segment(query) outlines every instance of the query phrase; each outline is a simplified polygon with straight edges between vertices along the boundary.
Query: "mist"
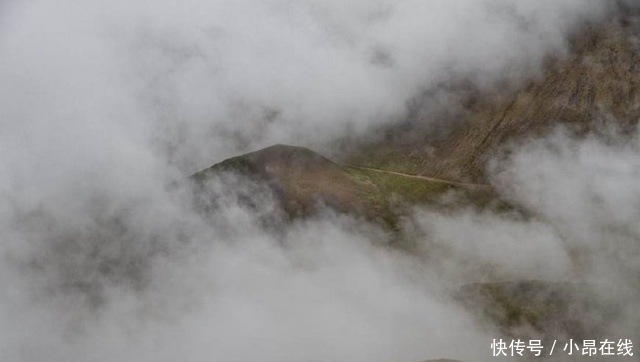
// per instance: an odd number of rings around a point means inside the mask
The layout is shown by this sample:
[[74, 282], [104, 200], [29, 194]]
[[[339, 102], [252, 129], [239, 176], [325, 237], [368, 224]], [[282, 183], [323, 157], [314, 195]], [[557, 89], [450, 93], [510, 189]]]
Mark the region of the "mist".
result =
[[[580, 24], [606, 16], [613, 4], [595, 0], [532, 1], [485, 0], [437, 1], [222, 1], [0, 1], [0, 288], [0, 360], [5, 361], [407, 361], [444, 357], [478, 361], [491, 359], [489, 343], [499, 335], [494, 326], [481, 324], [446, 294], [448, 287], [474, 281], [468, 260], [498, 267], [502, 278], [595, 281], [614, 284], [635, 297], [637, 288], [640, 193], [639, 137], [579, 140], [563, 131], [519, 147], [492, 166], [492, 182], [504, 197], [535, 212], [532, 218], [467, 209], [450, 215], [418, 207], [405, 227], [415, 234], [422, 252], [413, 255], [388, 247], [390, 234], [364, 220], [326, 210], [308, 220], [287, 221], [274, 198], [261, 186], [231, 174], [216, 178], [207, 185], [207, 194], [194, 196], [186, 177], [227, 157], [277, 143], [295, 144], [329, 152], [336, 138], [361, 134], [403, 118], [413, 97], [452, 78], [465, 78], [484, 88], [499, 82], [519, 82], [541, 72], [546, 56], [565, 54], [569, 35]], [[450, 249], [449, 258], [435, 262], [424, 255], [433, 244]], [[633, 332], [639, 317], [628, 302], [629, 310], [619, 330]], [[216, 212], [204, 215], [194, 207], [197, 198], [216, 201]], [[241, 203], [242, 192], [256, 196], [253, 208]]]

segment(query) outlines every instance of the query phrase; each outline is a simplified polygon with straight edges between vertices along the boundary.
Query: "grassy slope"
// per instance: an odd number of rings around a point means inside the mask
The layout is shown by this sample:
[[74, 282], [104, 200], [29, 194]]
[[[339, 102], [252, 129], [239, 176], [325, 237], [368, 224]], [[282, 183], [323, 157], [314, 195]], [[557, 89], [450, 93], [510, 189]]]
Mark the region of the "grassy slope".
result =
[[193, 179], [201, 184], [219, 173], [226, 172], [234, 172], [251, 176], [255, 180], [262, 180], [276, 189], [286, 210], [292, 215], [307, 215], [314, 212], [316, 202], [322, 202], [336, 210], [348, 212], [379, 222], [386, 227], [396, 231], [398, 220], [410, 206], [421, 204], [442, 205], [441, 196], [447, 193], [455, 192], [459, 195], [458, 200], [482, 206], [488, 205], [495, 197], [492, 190], [468, 188], [444, 182], [437, 182], [345, 166], [338, 165], [308, 149], [280, 145], [225, 160], [193, 175]]

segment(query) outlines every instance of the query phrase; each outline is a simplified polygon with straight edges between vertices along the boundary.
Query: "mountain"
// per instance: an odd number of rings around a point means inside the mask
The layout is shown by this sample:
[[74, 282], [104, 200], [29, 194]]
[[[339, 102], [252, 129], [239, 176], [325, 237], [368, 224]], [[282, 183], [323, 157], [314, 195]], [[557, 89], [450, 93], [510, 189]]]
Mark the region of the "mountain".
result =
[[[466, 196], [462, 199], [483, 206], [496, 204], [490, 202], [496, 195], [487, 184], [486, 163], [493, 157], [497, 157], [504, 146], [547, 133], [562, 124], [579, 136], [591, 132], [606, 132], [614, 128], [622, 134], [632, 132], [640, 118], [640, 14], [628, 7], [605, 23], [587, 23], [570, 38], [570, 54], [549, 59], [543, 73], [513, 89], [503, 90], [479, 89], [468, 82], [451, 85], [447, 91], [459, 97], [460, 109], [449, 112], [410, 114], [405, 121], [394, 124], [382, 130], [383, 136], [373, 136], [368, 140], [355, 140], [348, 153], [339, 158], [339, 164], [304, 148], [278, 145], [224, 161], [196, 174], [194, 179], [203, 180], [218, 171], [233, 170], [252, 174], [268, 181], [290, 215], [309, 215], [319, 204], [393, 224], [401, 211], [398, 204], [439, 203], [444, 192], [457, 190]], [[451, 124], [450, 129], [434, 133], [433, 124]]]
[[[320, 205], [366, 217], [394, 228], [406, 205], [425, 203], [440, 205], [444, 194], [455, 193], [462, 195], [460, 203], [468, 202], [481, 206], [511, 207], [499, 201], [487, 181], [486, 167], [488, 160], [498, 155], [503, 146], [547, 133], [559, 125], [569, 128], [578, 136], [614, 128], [623, 133], [632, 131], [640, 118], [640, 16], [629, 10], [603, 24], [586, 24], [570, 38], [571, 54], [549, 60], [543, 74], [522, 84], [519, 88], [507, 91], [478, 90], [466, 82], [449, 89], [460, 96], [461, 109], [441, 116], [442, 120], [418, 116], [409, 115], [406, 120], [383, 130], [384, 137], [355, 141], [356, 145], [336, 163], [308, 149], [292, 146], [278, 145], [223, 161], [194, 175], [194, 179], [202, 181], [219, 172], [232, 171], [252, 175], [267, 183], [290, 216], [311, 215]], [[442, 124], [453, 121], [453, 128], [434, 135], [428, 124]]]
[[[373, 142], [361, 141], [361, 146], [345, 157], [349, 162], [395, 171], [468, 182], [487, 182], [486, 162], [497, 154], [501, 147], [510, 142], [518, 142], [526, 138], [545, 134], [558, 125], [564, 125], [579, 135], [588, 132], [595, 132], [614, 126], [624, 133], [633, 129], [640, 117], [640, 15], [628, 10], [606, 23], [586, 25], [570, 38], [570, 55], [549, 60], [542, 76], [530, 80], [513, 92], [496, 91], [483, 93], [465, 82], [451, 90], [459, 96], [462, 109], [455, 112], [440, 115], [428, 113], [428, 118], [412, 116], [401, 124], [383, 130], [384, 136]], [[454, 128], [436, 138], [428, 124], [454, 124]]]
[[204, 180], [213, 175], [220, 172], [235, 172], [254, 177], [267, 183], [282, 203], [286, 211], [293, 215], [307, 215], [316, 210], [320, 203], [341, 211], [347, 211], [361, 214], [366, 213], [368, 205], [365, 199], [361, 195], [361, 186], [341, 167], [324, 157], [306, 148], [283, 145], [276, 145], [254, 152], [228, 159], [194, 175], [196, 180]]
[[440, 197], [447, 192], [458, 193], [463, 199], [482, 204], [493, 198], [493, 191], [486, 185], [461, 183], [350, 165], [340, 165], [306, 148], [284, 145], [277, 145], [225, 160], [193, 175], [192, 179], [201, 184], [214, 177], [229, 172], [239, 174], [267, 185], [287, 213], [293, 217], [309, 216], [322, 207], [328, 207], [338, 211], [350, 213], [379, 222], [384, 225], [394, 228], [398, 218], [407, 205], [418, 203], [443, 204]]
[[[443, 208], [470, 205], [498, 210], [512, 210], [518, 206], [505, 204], [488, 183], [487, 162], [498, 155], [505, 146], [549, 133], [558, 126], [566, 127], [579, 137], [589, 133], [606, 133], [612, 130], [622, 135], [629, 134], [637, 127], [640, 116], [640, 15], [628, 9], [606, 23], [586, 24], [570, 38], [570, 54], [549, 58], [542, 74], [507, 90], [480, 89], [465, 81], [450, 86], [449, 90], [460, 100], [458, 109], [437, 113], [417, 110], [403, 121], [382, 129], [367, 139], [353, 140], [348, 152], [335, 162], [305, 148], [279, 145], [225, 160], [194, 175], [192, 179], [202, 184], [222, 173], [240, 173], [267, 184], [289, 215], [296, 217], [310, 215], [324, 206], [372, 220], [392, 230], [398, 230], [398, 222], [412, 204], [426, 204]], [[477, 316], [499, 326], [504, 334], [524, 338], [532, 336], [519, 334], [524, 331], [544, 334], [556, 332], [576, 338], [595, 338], [617, 314], [616, 305], [591, 292], [588, 285], [565, 282], [518, 280], [478, 283], [461, 287], [452, 294]], [[433, 124], [452, 125], [433, 134]]]

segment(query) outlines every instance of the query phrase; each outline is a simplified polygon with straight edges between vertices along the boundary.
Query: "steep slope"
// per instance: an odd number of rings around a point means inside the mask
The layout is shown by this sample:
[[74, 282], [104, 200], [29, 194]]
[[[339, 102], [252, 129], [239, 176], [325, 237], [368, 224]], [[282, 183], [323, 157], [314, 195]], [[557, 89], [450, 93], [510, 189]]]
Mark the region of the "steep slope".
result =
[[[485, 168], [487, 160], [494, 156], [501, 146], [524, 138], [543, 134], [561, 123], [579, 134], [602, 129], [614, 125], [624, 132], [633, 128], [640, 117], [640, 18], [639, 14], [626, 13], [605, 24], [587, 24], [571, 40], [571, 54], [561, 59], [550, 60], [545, 72], [540, 78], [532, 80], [517, 91], [509, 95], [476, 92], [472, 89], [463, 89], [463, 110], [453, 116], [441, 116], [443, 120], [418, 118], [386, 130], [384, 141], [366, 145], [347, 157], [348, 161], [371, 167], [469, 182], [486, 182]], [[444, 137], [434, 140], [421, 123], [451, 123], [459, 125]]]

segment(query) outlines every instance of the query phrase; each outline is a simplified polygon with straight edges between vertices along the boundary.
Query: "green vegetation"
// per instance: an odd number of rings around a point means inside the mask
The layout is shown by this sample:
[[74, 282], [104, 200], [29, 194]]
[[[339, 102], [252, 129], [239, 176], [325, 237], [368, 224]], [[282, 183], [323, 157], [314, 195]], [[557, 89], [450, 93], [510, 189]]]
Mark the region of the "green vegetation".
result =
[[369, 195], [371, 201], [378, 203], [384, 203], [395, 198], [400, 198], [415, 204], [421, 203], [434, 202], [438, 196], [449, 190], [458, 189], [457, 187], [444, 183], [433, 182], [392, 174], [351, 167], [346, 167], [345, 170], [354, 180], [363, 184], [372, 186], [376, 192]]
[[420, 178], [357, 167], [347, 167], [343, 170], [358, 184], [361, 196], [375, 211], [375, 215], [382, 219], [383, 223], [392, 230], [398, 230], [398, 222], [401, 217], [408, 213], [408, 208], [418, 205], [427, 205], [440, 208], [456, 208], [470, 205], [482, 208], [490, 207], [496, 211], [512, 211], [513, 207], [500, 200], [494, 190], [488, 187], [478, 188], [466, 187], [450, 183], [444, 180], [439, 181]]
[[419, 175], [424, 168], [423, 162], [428, 162], [427, 158], [393, 143], [385, 143], [381, 144], [375, 144], [370, 147], [364, 147], [356, 153], [349, 155], [345, 161], [349, 164], [358, 165], [385, 170]]
[[377, 222], [393, 231], [399, 231], [399, 220], [408, 213], [412, 206], [429, 204], [434, 207], [452, 208], [470, 205], [481, 207], [491, 207], [496, 209], [494, 203], [500, 205], [497, 196], [490, 187], [482, 185], [468, 185], [457, 182], [430, 178], [409, 173], [401, 174], [385, 169], [370, 169], [352, 166], [341, 166], [308, 149], [282, 145], [277, 145], [258, 151], [225, 160], [193, 175], [192, 180], [201, 183], [219, 172], [234, 172], [250, 176], [257, 180], [263, 180], [274, 189], [290, 216], [302, 216], [312, 214], [318, 201], [339, 211], [355, 214]]
[[374, 209], [374, 214], [382, 221], [384, 225], [395, 231], [398, 230], [398, 225], [399, 219], [403, 214], [407, 205], [423, 204], [436, 201], [443, 193], [455, 187], [442, 183], [430, 182], [397, 175], [350, 167], [346, 167], [345, 171], [354, 181], [360, 185], [361, 195]]

